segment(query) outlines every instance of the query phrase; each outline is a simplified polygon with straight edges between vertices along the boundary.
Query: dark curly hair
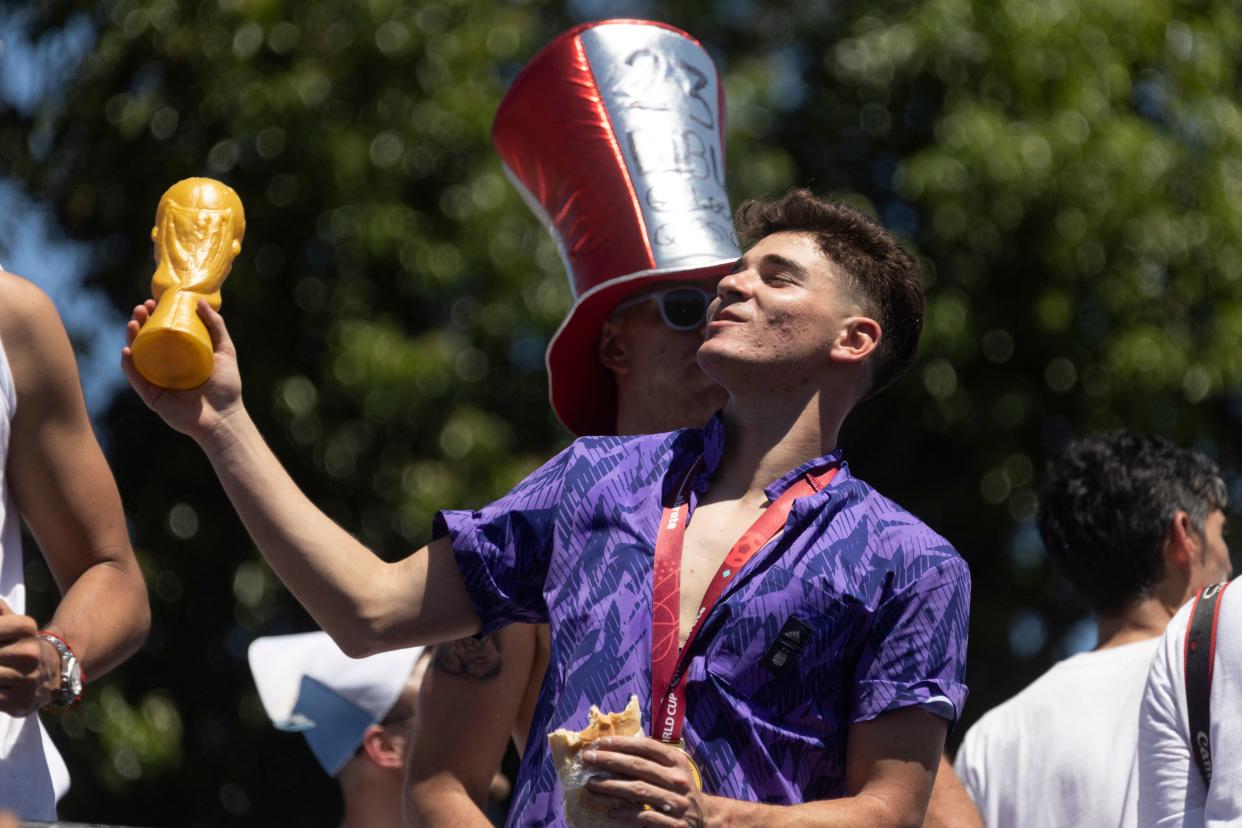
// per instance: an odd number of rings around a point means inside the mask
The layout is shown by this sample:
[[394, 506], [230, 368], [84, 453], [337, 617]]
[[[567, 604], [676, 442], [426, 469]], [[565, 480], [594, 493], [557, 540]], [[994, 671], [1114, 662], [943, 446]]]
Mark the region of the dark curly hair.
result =
[[1037, 522], [1051, 561], [1098, 614], [1116, 614], [1133, 600], [1147, 597], [1164, 576], [1163, 547], [1166, 534], [1177, 512], [1185, 512], [1201, 534], [1208, 514], [1227, 505], [1227, 491], [1217, 465], [1202, 454], [1178, 447], [1162, 437], [1123, 432], [1087, 437], [1071, 443], [1061, 456], [1052, 462], [1038, 498]]
[[863, 308], [880, 324], [882, 335], [872, 362], [871, 383], [866, 395], [873, 395], [895, 381], [914, 361], [923, 322], [924, 300], [918, 264], [885, 228], [858, 210], [845, 204], [819, 199], [806, 189], [794, 189], [774, 200], [747, 200], [737, 210], [735, 223], [740, 239], [748, 246], [771, 234], [785, 231], [807, 233], [814, 237], [822, 253], [846, 274], [851, 289]]

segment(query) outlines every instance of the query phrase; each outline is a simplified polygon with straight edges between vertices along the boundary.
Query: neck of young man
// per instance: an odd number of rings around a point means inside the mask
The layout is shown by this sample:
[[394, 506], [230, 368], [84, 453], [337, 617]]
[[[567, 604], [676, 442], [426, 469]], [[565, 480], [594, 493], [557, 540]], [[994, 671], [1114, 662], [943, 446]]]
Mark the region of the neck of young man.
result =
[[1096, 649], [1105, 649], [1152, 638], [1161, 635], [1176, 613], [1194, 594], [1196, 587], [1191, 575], [1165, 560], [1165, 577], [1152, 589], [1150, 594], [1133, 599], [1117, 613], [1100, 615], [1097, 620], [1099, 644]]
[[725, 440], [724, 453], [712, 479], [713, 499], [741, 499], [766, 501], [765, 489], [792, 469], [836, 449], [841, 426], [852, 405], [852, 396], [826, 389], [804, 389], [783, 394], [733, 394], [724, 410]]
[[1097, 618], [1098, 638], [1097, 650], [1107, 649], [1154, 638], [1163, 634], [1165, 629], [1184, 601], [1178, 599], [1177, 595], [1158, 589], [1155, 595], [1134, 600], [1119, 612], [1111, 614], [1102, 614]]

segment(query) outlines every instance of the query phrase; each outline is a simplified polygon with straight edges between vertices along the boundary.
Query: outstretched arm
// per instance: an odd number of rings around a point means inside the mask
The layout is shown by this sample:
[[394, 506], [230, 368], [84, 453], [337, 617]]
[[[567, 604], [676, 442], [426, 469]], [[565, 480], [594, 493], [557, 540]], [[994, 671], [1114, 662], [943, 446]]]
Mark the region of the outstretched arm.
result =
[[426, 828], [469, 826], [486, 828], [492, 824], [481, 810], [510, 738], [534, 669], [536, 644], [535, 626], [518, 624], [481, 639], [470, 638], [438, 645], [421, 687], [418, 711], [418, 723], [407, 766], [408, 797], [406, 824]]
[[[481, 626], [460, 576], [447, 537], [400, 561], [387, 564], [324, 514], [299, 489], [267, 445], [243, 404], [236, 354], [222, 317], [201, 300], [197, 310], [211, 335], [214, 349], [213, 376], [200, 387], [184, 391], [163, 390], [147, 382], [136, 370], [128, 346], [122, 353], [122, 364], [128, 380], [147, 405], [175, 429], [192, 437], [206, 453], [229, 499], [267, 562], [290, 591], [347, 654], [358, 658], [382, 650], [472, 635]], [[154, 302], [136, 307], [126, 335], [130, 344], [150, 315]]]
[[[63, 597], [46, 627], [70, 643], [88, 680], [104, 674], [133, 653], [145, 638], [151, 621], [145, 586], [132, 550], [116, 485], [89, 423], [70, 341], [49, 298], [33, 284], [0, 272], [0, 333], [16, 391], [16, 410], [12, 419], [6, 470], [15, 503], [39, 547]], [[12, 613], [5, 604], [0, 624], [0, 711], [22, 715], [42, 706], [59, 686], [60, 656], [51, 645], [35, 636], [38, 628], [32, 618]]]

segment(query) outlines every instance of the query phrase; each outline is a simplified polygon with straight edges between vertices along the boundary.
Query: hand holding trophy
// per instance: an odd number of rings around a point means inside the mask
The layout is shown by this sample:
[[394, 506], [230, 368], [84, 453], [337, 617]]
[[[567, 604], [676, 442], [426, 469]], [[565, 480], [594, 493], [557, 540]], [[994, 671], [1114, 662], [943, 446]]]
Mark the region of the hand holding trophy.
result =
[[190, 178], [177, 182], [164, 193], [157, 208], [155, 224], [151, 232], [157, 267], [152, 279], [152, 293], [158, 304], [131, 345], [134, 366], [150, 383], [166, 389], [189, 389], [204, 383], [213, 371], [213, 348], [211, 338], [195, 308], [202, 298], [215, 310], [221, 305], [220, 288], [240, 250], [245, 230], [244, 208], [236, 192], [221, 182], [206, 178]]

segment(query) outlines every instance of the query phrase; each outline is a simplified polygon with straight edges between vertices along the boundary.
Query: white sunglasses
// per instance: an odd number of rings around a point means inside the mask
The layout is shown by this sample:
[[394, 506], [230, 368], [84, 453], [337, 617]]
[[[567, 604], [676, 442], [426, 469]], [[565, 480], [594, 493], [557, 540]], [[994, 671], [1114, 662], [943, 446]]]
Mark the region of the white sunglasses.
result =
[[657, 300], [660, 314], [663, 321], [669, 328], [679, 331], [697, 330], [705, 324], [707, 310], [710, 303], [716, 296], [715, 292], [696, 287], [683, 285], [647, 294], [626, 301], [616, 306], [615, 311], [620, 311], [640, 304], [650, 300]]

